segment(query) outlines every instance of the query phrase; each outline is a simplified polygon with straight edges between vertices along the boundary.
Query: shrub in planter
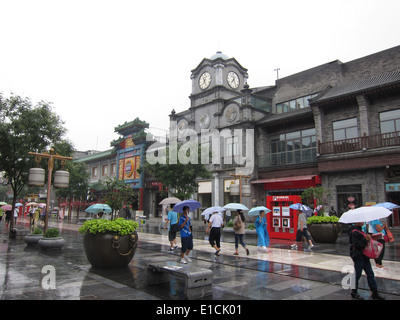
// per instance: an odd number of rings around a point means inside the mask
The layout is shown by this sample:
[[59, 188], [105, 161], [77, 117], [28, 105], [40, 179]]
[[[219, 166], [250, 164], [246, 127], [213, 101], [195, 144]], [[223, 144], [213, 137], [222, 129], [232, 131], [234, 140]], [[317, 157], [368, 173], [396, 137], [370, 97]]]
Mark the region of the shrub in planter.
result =
[[65, 243], [65, 239], [59, 236], [59, 230], [56, 228], [50, 228], [45, 232], [43, 236], [38, 242], [39, 246], [43, 249], [48, 250], [58, 250], [62, 248]]
[[138, 240], [138, 236], [136, 230], [138, 227], [138, 223], [131, 220], [126, 220], [122, 218], [119, 218], [114, 220], [98, 219], [89, 220], [84, 222], [83, 226], [79, 229], [80, 233], [84, 233], [84, 246], [87, 258], [94, 268], [113, 268], [126, 267], [132, 259], [136, 251]]
[[338, 222], [339, 218], [335, 216], [312, 216], [307, 219], [308, 228], [314, 241], [321, 243], [335, 243], [341, 232], [341, 227]]
[[24, 237], [24, 241], [26, 242], [28, 246], [33, 245], [39, 244], [38, 243], [38, 242], [43, 236], [43, 232], [41, 229], [37, 228], [32, 232], [33, 233], [28, 234]]

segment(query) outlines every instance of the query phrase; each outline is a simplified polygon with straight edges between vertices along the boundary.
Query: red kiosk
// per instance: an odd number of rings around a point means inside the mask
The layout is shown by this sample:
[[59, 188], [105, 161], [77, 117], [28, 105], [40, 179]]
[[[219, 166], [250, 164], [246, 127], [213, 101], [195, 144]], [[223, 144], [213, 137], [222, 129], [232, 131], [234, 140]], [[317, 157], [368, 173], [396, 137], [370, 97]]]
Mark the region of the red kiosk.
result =
[[267, 196], [266, 199], [267, 208], [273, 210], [267, 214], [267, 226], [270, 239], [271, 238], [282, 239], [295, 240], [296, 236], [298, 220], [297, 211], [289, 208], [290, 205], [296, 203], [301, 203], [301, 199], [300, 196], [296, 195], [287, 196], [283, 195], [276, 196]]

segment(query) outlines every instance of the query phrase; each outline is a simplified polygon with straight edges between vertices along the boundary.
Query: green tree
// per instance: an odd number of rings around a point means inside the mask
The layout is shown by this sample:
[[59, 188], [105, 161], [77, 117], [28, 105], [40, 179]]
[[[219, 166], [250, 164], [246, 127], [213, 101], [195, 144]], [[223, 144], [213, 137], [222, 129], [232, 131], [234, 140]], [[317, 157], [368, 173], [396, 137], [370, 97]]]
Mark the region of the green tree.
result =
[[[13, 192], [13, 201], [12, 205], [14, 210], [16, 199], [27, 182], [29, 168], [34, 167], [34, 159], [28, 155], [28, 152], [41, 152], [45, 150], [53, 144], [61, 141], [66, 131], [61, 120], [58, 115], [53, 112], [50, 104], [42, 101], [33, 106], [29, 98], [25, 98], [15, 95], [5, 98], [0, 92], [0, 169], [8, 180]], [[11, 228], [13, 227], [13, 223], [11, 223]]]
[[[310, 187], [304, 190], [302, 194], [301, 195], [302, 202], [308, 205], [314, 205], [314, 200], [316, 200], [316, 205], [324, 205], [325, 199], [325, 197], [330, 195], [331, 194], [327, 191], [326, 191], [324, 187], [320, 186], [316, 187]], [[323, 215], [324, 210], [321, 210], [318, 214]]]
[[209, 178], [213, 175], [206, 169], [205, 164], [201, 164], [201, 147], [199, 147], [197, 164], [192, 163], [184, 164], [180, 163], [174, 164], [169, 164], [169, 147], [166, 151], [166, 163], [162, 164], [158, 162], [153, 164], [146, 162], [143, 168], [139, 168], [139, 172], [145, 171], [145, 172], [161, 182], [164, 189], [166, 188], [171, 192], [173, 196], [183, 199], [189, 198], [198, 188], [198, 184], [196, 180], [199, 178]]
[[112, 215], [114, 215], [114, 211], [121, 209], [125, 203], [130, 204], [136, 202], [138, 198], [137, 193], [129, 184], [125, 183], [125, 181], [116, 179], [117, 178], [111, 179], [109, 178], [101, 182], [105, 185], [105, 202], [110, 206], [113, 211]]

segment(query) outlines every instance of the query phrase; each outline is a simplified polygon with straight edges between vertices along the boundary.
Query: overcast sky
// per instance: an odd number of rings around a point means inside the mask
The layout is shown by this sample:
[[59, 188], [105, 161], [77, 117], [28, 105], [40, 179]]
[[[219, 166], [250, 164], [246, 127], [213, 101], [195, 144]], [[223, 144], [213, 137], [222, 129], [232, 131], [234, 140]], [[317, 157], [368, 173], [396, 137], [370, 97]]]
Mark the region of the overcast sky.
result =
[[235, 57], [242, 66], [248, 69], [250, 87], [273, 85], [276, 78], [275, 69], [280, 68], [279, 76], [284, 77], [338, 59], [345, 62], [400, 45], [399, 24], [400, 0], [394, 0], [338, 0], [334, 1], [294, 0], [271, 1], [267, 0], [159, 0], [147, 1], [125, 0], [0, 0], [0, 90], [6, 98], [12, 93], [31, 98], [33, 104], [41, 100], [53, 103], [54, 111], [60, 116], [68, 130], [67, 137], [77, 150], [105, 150], [110, 148], [110, 141], [119, 137], [114, 131], [115, 127], [137, 117], [150, 123], [151, 127], [168, 129], [170, 110], [183, 111], [190, 107], [191, 86], [190, 73], [204, 58], [208, 58], [219, 50], [230, 57]]

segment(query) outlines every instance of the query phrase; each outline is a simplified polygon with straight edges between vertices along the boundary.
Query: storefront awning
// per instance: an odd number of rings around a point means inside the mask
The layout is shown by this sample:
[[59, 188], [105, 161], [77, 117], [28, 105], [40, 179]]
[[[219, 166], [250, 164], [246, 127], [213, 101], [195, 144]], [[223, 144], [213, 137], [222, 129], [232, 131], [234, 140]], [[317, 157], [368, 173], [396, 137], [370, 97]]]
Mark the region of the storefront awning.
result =
[[320, 176], [316, 175], [308, 175], [304, 176], [299, 176], [287, 177], [267, 179], [263, 179], [251, 181], [251, 184], [264, 184], [264, 189], [267, 190], [291, 189], [298, 189], [312, 187], [321, 184]]

